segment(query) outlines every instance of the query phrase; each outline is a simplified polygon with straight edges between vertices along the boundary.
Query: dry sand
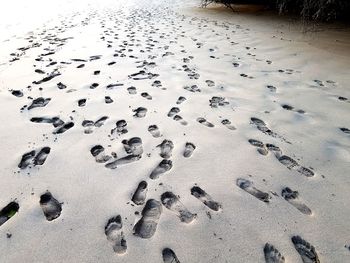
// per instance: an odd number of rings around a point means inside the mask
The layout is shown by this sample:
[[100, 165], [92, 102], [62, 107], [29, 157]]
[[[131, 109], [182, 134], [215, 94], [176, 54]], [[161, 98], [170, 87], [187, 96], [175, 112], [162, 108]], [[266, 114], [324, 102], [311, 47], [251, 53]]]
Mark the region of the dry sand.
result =
[[0, 140], [1, 144], [0, 165], [0, 262], [285, 262], [313, 262], [348, 262], [350, 257], [350, 229], [349, 225], [350, 173], [350, 32], [342, 28], [324, 26], [321, 31], [304, 34], [298, 24], [258, 13], [233, 13], [210, 9], [200, 9], [196, 1], [171, 0], [89, 1], [61, 1], [54, 3], [39, 0], [30, 2], [12, 1], [1, 10], [0, 47]]

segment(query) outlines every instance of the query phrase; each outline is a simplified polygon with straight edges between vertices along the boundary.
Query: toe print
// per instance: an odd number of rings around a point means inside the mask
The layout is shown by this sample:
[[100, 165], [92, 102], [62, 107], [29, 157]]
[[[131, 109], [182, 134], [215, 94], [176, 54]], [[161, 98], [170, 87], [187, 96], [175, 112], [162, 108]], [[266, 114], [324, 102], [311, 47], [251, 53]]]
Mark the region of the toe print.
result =
[[285, 261], [285, 259], [277, 249], [272, 245], [268, 243], [266, 243], [264, 247], [264, 251], [265, 261], [267, 263], [284, 263]]
[[121, 216], [119, 215], [109, 219], [105, 227], [105, 234], [108, 240], [112, 245], [114, 252], [120, 255], [125, 254], [127, 251], [127, 245], [122, 229], [123, 226]]

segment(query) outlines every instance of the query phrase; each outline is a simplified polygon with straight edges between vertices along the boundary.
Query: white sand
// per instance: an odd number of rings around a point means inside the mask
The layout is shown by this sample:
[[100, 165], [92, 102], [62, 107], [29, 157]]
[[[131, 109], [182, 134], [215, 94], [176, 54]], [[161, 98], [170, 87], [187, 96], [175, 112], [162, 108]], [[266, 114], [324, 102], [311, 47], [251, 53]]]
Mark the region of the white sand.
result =
[[[43, 0], [22, 4], [15, 1], [1, 9], [0, 78], [0, 146], [0, 210], [11, 201], [19, 202], [19, 211], [0, 227], [0, 262], [162, 262], [162, 248], [170, 247], [181, 262], [264, 262], [263, 248], [266, 242], [274, 245], [284, 256], [287, 262], [303, 262], [291, 241], [292, 236], [299, 235], [314, 246], [321, 262], [347, 262], [349, 258], [350, 232], [349, 222], [350, 178], [350, 136], [338, 128], [350, 128], [350, 51], [350, 32], [335, 28], [306, 35], [300, 32], [300, 27], [279, 18], [198, 9], [196, 1], [143, 1], [65, 1], [53, 4]], [[182, 223], [175, 213], [164, 207], [154, 236], [147, 240], [133, 235], [133, 227], [140, 218], [134, 211], [142, 211], [143, 206], [132, 206], [131, 197], [141, 180], [146, 180], [149, 185], [147, 197], [159, 200], [163, 192], [172, 191], [190, 211], [197, 214], [196, 220], [190, 224]], [[111, 170], [96, 162], [90, 151], [92, 146], [101, 144], [109, 156], [114, 151], [120, 157], [126, 156], [121, 140], [140, 136], [144, 151], [141, 160]], [[307, 177], [281, 164], [270, 150], [267, 156], [259, 154], [256, 147], [249, 144], [248, 138], [279, 146], [283, 153], [307, 168], [312, 167], [315, 175]], [[126, 255], [116, 255], [103, 229], [110, 217], [121, 215], [128, 248]], [[172, 140], [174, 147], [171, 157], [173, 168], [153, 181], [148, 176], [161, 160], [159, 145], [164, 139]], [[58, 201], [63, 202], [61, 215], [53, 221], [47, 221], [39, 204], [40, 196], [48, 190]], [[24, 153], [49, 145], [51, 151], [44, 164], [22, 170], [17, 167]], [[64, 122], [73, 121], [75, 126], [62, 134], [53, 135], [53, 125], [30, 122], [31, 117], [48, 117], [59, 116]], [[311, 216], [303, 214], [281, 196], [281, 190], [287, 186], [299, 192], [299, 199], [313, 211]], [[196, 183], [223, 207], [219, 212], [212, 211], [191, 194], [190, 190]], [[237, 178], [249, 179], [257, 189], [270, 193], [270, 203], [262, 202], [236, 185]], [[160, 76], [150, 80], [133, 80], [127, 76], [141, 70], [136, 61], [156, 62], [157, 67], [145, 69]], [[9, 54], [28, 44], [28, 35], [42, 46], [27, 50], [17, 61], [11, 62]], [[104, 115], [110, 118], [90, 134], [84, 134], [83, 120], [96, 120]], [[250, 117], [257, 117], [279, 136], [275, 137], [262, 133], [250, 122]], [[126, 120], [128, 133], [117, 137], [109, 136], [117, 120]], [[38, 68], [48, 73], [58, 68], [61, 75], [39, 85], [31, 84], [46, 76], [33, 71]], [[21, 107], [32, 103], [29, 98], [52, 98], [46, 106], [20, 111]], [[172, 107], [180, 107], [179, 115], [189, 123], [185, 126], [167, 116]], [[225, 97], [228, 104], [213, 109], [208, 104], [213, 96]], [[49, 34], [60, 38], [71, 37], [61, 48], [45, 39]], [[197, 147], [190, 158], [182, 157], [186, 142], [191, 142]], [[132, 110], [140, 107], [147, 108], [146, 118], [134, 118]], [[153, 123], [159, 127], [162, 137], [154, 138], [147, 130]], [[183, 64], [199, 73], [199, 79], [190, 79]], [[94, 55], [102, 55], [101, 59], [87, 62], [74, 62], [70, 59], [87, 59]], [[282, 109], [282, 103], [304, 110], [305, 114]], [[46, 48], [55, 49], [55, 54], [43, 57], [43, 62], [34, 61], [39, 55], [49, 52]], [[196, 121], [199, 116], [216, 125], [210, 128]], [[197, 84], [201, 92], [192, 93], [183, 87]], [[230, 130], [220, 122], [227, 118], [237, 130]], [[10, 90], [21, 90], [25, 95], [19, 98], [12, 95]], [[131, 96], [126, 89], [131, 86], [136, 86], [137, 94]], [[86, 106], [78, 107], [77, 100], [87, 98]], [[108, 91], [106, 86], [112, 83], [124, 83]], [[104, 96], [110, 96], [115, 102], [108, 104], [104, 103]], [[160, 80], [163, 87], [152, 87], [153, 80]], [[188, 99], [179, 105], [175, 104], [180, 95]], [[153, 100], [142, 98], [141, 92], [148, 92]], [[58, 81], [67, 85], [67, 89], [57, 89]], [[88, 89], [93, 82], [100, 83], [96, 89]], [[59, 64], [47, 67], [50, 58]], [[208, 87], [206, 80], [214, 80], [215, 86]], [[271, 92], [266, 85], [276, 86], [276, 92]], [[15, 5], [18, 14], [9, 13]], [[101, 70], [101, 75], [93, 75], [94, 70]], [[339, 101], [338, 96], [346, 97], [348, 101]], [[195, 57], [185, 63], [182, 58]], [[122, 46], [124, 41], [135, 46]], [[85, 68], [75, 68], [84, 63]], [[131, 32], [136, 33], [133, 41]]]

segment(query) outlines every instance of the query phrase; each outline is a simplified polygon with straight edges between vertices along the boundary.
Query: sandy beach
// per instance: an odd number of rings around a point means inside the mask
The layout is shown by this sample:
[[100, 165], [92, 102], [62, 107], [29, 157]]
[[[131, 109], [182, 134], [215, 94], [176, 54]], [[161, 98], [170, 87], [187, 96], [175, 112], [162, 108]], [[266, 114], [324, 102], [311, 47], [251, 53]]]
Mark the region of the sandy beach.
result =
[[0, 12], [0, 177], [0, 262], [145, 262], [150, 263], [191, 262], [253, 262], [342, 263], [350, 261], [350, 106], [350, 29], [338, 24], [321, 25], [305, 34], [300, 22], [259, 11], [234, 13], [217, 7], [201, 8], [199, 1], [171, 0], [123, 0], [81, 1], [64, 0], [49, 4], [43, 0], [17, 1], [6, 4]]

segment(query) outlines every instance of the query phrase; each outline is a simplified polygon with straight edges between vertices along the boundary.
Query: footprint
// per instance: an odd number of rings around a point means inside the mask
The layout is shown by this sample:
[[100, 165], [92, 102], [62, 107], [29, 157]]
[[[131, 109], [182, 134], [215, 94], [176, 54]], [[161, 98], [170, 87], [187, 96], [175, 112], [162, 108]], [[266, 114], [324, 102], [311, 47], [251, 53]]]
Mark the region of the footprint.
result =
[[65, 89], [68, 87], [66, 85], [61, 82], [57, 83], [58, 90], [59, 89]]
[[347, 101], [348, 99], [348, 98], [341, 96], [340, 96], [337, 98], [341, 101]]
[[163, 142], [159, 145], [156, 147], [160, 147], [161, 152], [160, 155], [162, 157], [165, 159], [169, 159], [171, 157], [174, 146], [173, 142], [169, 140], [163, 140]]
[[252, 117], [251, 120], [251, 122], [257, 126], [266, 126], [265, 122], [260, 119], [256, 118], [257, 117]]
[[84, 130], [85, 135], [86, 134], [91, 134], [93, 131], [94, 121], [89, 120], [85, 120], [82, 122], [82, 126], [87, 129]]
[[32, 163], [34, 166], [39, 165], [43, 165], [46, 160], [47, 157], [50, 152], [50, 147], [44, 147], [39, 150], [33, 150], [27, 153], [23, 154], [20, 162], [18, 166], [20, 169], [24, 169], [31, 165]]
[[136, 113], [132, 116], [139, 118], [142, 118], [146, 116], [147, 110], [146, 108], [142, 107], [138, 107], [138, 108], [133, 110], [133, 112], [134, 112]]
[[166, 192], [161, 195], [161, 201], [164, 206], [168, 209], [172, 211], [177, 214], [178, 217], [180, 218], [181, 222], [187, 223], [191, 223], [197, 216], [197, 215], [190, 212], [180, 201], [178, 197], [171, 192]]
[[340, 130], [346, 134], [350, 134], [350, 129], [343, 127], [338, 129], [340, 129]]
[[285, 259], [277, 249], [272, 245], [268, 243], [266, 243], [264, 247], [264, 251], [265, 261], [267, 263], [284, 263], [285, 261]]
[[51, 98], [46, 98], [40, 97], [38, 98], [33, 100], [31, 104], [28, 108], [28, 110], [29, 110], [39, 107], [45, 107], [51, 100]]
[[45, 117], [34, 117], [30, 119], [31, 122], [38, 123], [45, 123], [52, 124], [55, 128], [63, 125], [65, 123], [58, 117], [51, 117], [53, 118]]
[[149, 100], [152, 100], [152, 96], [146, 92], [142, 92], [144, 93], [141, 93], [141, 96]]
[[113, 84], [108, 84], [106, 87], [107, 90], [110, 90], [116, 87], [120, 87], [125, 85], [121, 83], [111, 83]]
[[148, 130], [151, 134], [153, 137], [157, 138], [161, 136], [160, 131], [157, 125], [150, 125], [148, 128]]
[[58, 128], [54, 131], [53, 130], [53, 134], [61, 134], [65, 132], [74, 126], [74, 123], [73, 122], [70, 122], [66, 123], [62, 126]]
[[40, 205], [47, 220], [50, 221], [51, 221], [59, 217], [61, 213], [62, 209], [62, 205], [54, 198], [50, 192], [46, 192], [45, 194], [41, 195], [40, 200]]
[[105, 103], [108, 104], [113, 103], [113, 99], [109, 96], [105, 96]]
[[90, 85], [90, 89], [94, 89], [98, 87], [100, 85], [97, 83], [93, 83]]
[[210, 87], [214, 87], [215, 86], [215, 82], [211, 80], [207, 80], [205, 81], [209, 88]]
[[90, 150], [90, 152], [95, 159], [97, 163], [104, 163], [110, 160], [111, 158], [111, 156], [105, 155], [104, 148], [103, 146], [99, 145], [94, 145]]
[[79, 100], [78, 101], [78, 106], [81, 107], [85, 106], [86, 104], [86, 99], [81, 99]]
[[291, 143], [281, 136], [274, 132], [268, 128], [265, 122], [260, 119], [253, 117], [251, 119], [251, 124], [254, 124], [258, 129], [259, 130], [265, 134], [266, 134], [273, 137], [279, 138], [283, 141], [287, 143], [291, 144]]
[[152, 84], [151, 86], [154, 87], [162, 87], [161, 81], [157, 80], [155, 80]]
[[19, 206], [17, 202], [12, 201], [7, 205], [0, 211], [0, 226], [2, 225], [17, 213], [19, 209]]
[[35, 69], [35, 72], [39, 74], [45, 74], [45, 71], [44, 71], [40, 69]]
[[215, 96], [213, 97], [209, 100], [210, 106], [210, 107], [214, 108], [218, 108], [220, 106], [224, 106], [229, 104], [224, 97], [219, 97]]
[[263, 155], [267, 155], [268, 154], [268, 150], [266, 146], [265, 147], [264, 143], [258, 140], [253, 139], [249, 139], [248, 142], [252, 145], [256, 147], [257, 147], [257, 151], [261, 154]]
[[111, 130], [111, 135], [119, 135], [126, 134], [128, 132], [127, 127], [127, 122], [124, 120], [120, 120], [116, 122], [116, 127]]
[[141, 181], [138, 186], [132, 197], [132, 202], [136, 204], [137, 205], [143, 205], [146, 199], [146, 197], [148, 189], [148, 185], [146, 181]]
[[53, 72], [49, 74], [49, 75], [38, 81], [34, 81], [31, 83], [38, 85], [43, 83], [49, 81], [54, 78], [61, 75], [61, 73], [57, 72]]
[[87, 62], [87, 60], [81, 59], [71, 59], [72, 61], [77, 62]]
[[265, 122], [260, 119], [253, 117], [252, 116], [251, 121], [258, 129], [258, 130], [262, 131], [262, 132], [272, 136], [273, 136], [277, 135], [274, 133], [267, 127]]
[[90, 120], [85, 120], [82, 122], [82, 126], [87, 129], [84, 130], [85, 135], [86, 134], [91, 134], [93, 131], [93, 127], [101, 127], [109, 117], [107, 116], [103, 116], [95, 122]]
[[290, 110], [291, 112], [294, 108], [295, 107], [286, 104], [282, 104], [284, 105], [281, 105], [283, 109]]
[[314, 172], [311, 170], [305, 167], [299, 165], [297, 161], [290, 157], [282, 154], [282, 150], [279, 147], [272, 144], [267, 144], [265, 145], [268, 150], [274, 153], [275, 157], [279, 160], [279, 162], [286, 166], [287, 168], [291, 170], [295, 170], [301, 174], [305, 176], [310, 177], [314, 176]]
[[302, 213], [306, 215], [311, 215], [312, 213], [311, 209], [301, 202], [298, 197], [299, 195], [298, 191], [294, 191], [288, 187], [282, 189], [282, 197], [292, 205], [296, 208]]
[[186, 102], [186, 98], [182, 96], [180, 96], [177, 101], [176, 104], [182, 104], [185, 100]]
[[196, 147], [193, 143], [187, 142], [185, 145], [185, 149], [183, 153], [183, 155], [186, 159], [187, 158], [191, 157], [193, 153], [196, 148]]
[[187, 125], [188, 124], [187, 121], [183, 120], [183, 118], [181, 116], [177, 115], [176, 115], [172, 118], [176, 121], [178, 121], [183, 125]]
[[113, 250], [118, 254], [125, 254], [127, 251], [127, 244], [124, 235], [122, 230], [121, 232], [122, 226], [122, 220], [120, 215], [117, 215], [117, 216], [110, 218], [107, 223], [105, 227], [105, 235], [107, 236], [107, 240], [109, 240], [113, 245]]
[[29, 166], [32, 162], [34, 157], [35, 157], [35, 150], [33, 150], [27, 153], [23, 154], [20, 162], [18, 166], [20, 169], [24, 169]]
[[201, 91], [197, 85], [194, 85], [190, 86], [185, 86], [184, 89], [189, 91], [192, 92], [201, 92]]
[[149, 199], [146, 204], [143, 210], [142, 211], [142, 218], [138, 221], [134, 227], [134, 235], [147, 239], [152, 237], [155, 233], [157, 228], [158, 222], [162, 212], [162, 206], [160, 202], [156, 200], [152, 199]]
[[172, 249], [168, 248], [164, 248], [162, 252], [163, 262], [166, 263], [180, 263], [180, 262], [175, 253]]
[[277, 159], [289, 169], [291, 169], [295, 170], [301, 174], [307, 177], [311, 177], [314, 176], [314, 172], [307, 168], [300, 166], [295, 160], [288, 156], [284, 155], [283, 155]]
[[[159, 76], [159, 74], [155, 74], [150, 72], [146, 72], [142, 70], [137, 73], [132, 74], [127, 77], [134, 79], [132, 80], [138, 80], [151, 79], [155, 78]], [[137, 77], [138, 76], [140, 77]], [[152, 85], [153, 87], [153, 84]]]
[[116, 160], [106, 164], [105, 167], [111, 169], [115, 169], [119, 166], [131, 163], [137, 161], [141, 159], [141, 155], [131, 155], [133, 154], [120, 158]]
[[248, 78], [251, 79], [255, 78], [244, 73], [243, 73], [239, 75], [242, 77]]
[[253, 182], [250, 181], [246, 179], [240, 178], [236, 181], [237, 186], [238, 186], [242, 189], [255, 197], [260, 200], [268, 203], [270, 198], [271, 198], [268, 193], [264, 192], [261, 191], [253, 186]]
[[206, 120], [205, 118], [199, 117], [198, 119], [197, 117], [197, 122], [198, 122], [206, 126], [212, 128], [210, 127], [214, 127], [214, 124], [211, 123]]
[[308, 242], [303, 239], [299, 236], [294, 236], [292, 237], [292, 241], [293, 243], [295, 248], [301, 257], [303, 262], [304, 263], [320, 263], [317, 253], [314, 247]]
[[141, 156], [143, 152], [142, 142], [141, 138], [137, 137], [132, 137], [132, 138], [128, 140], [126, 139], [122, 141], [122, 143], [126, 152], [126, 153], [130, 154], [134, 156]]
[[225, 119], [220, 122], [226, 127], [231, 130], [236, 130], [236, 127], [232, 125], [230, 120], [226, 119]]
[[101, 127], [109, 117], [108, 116], [104, 116], [102, 117], [95, 122], [94, 125], [96, 127]]
[[277, 89], [276, 87], [271, 85], [268, 85], [266, 86], [270, 91], [275, 93]]
[[180, 110], [178, 107], [175, 107], [171, 108], [171, 109], [167, 115], [169, 117], [174, 117], [178, 112], [179, 114]]
[[287, 104], [282, 104], [284, 105], [281, 105], [283, 109], [296, 112], [302, 114], [306, 113], [305, 112], [305, 111], [300, 109], [298, 110], [294, 109], [294, 107]]
[[258, 140], [253, 139], [249, 139], [248, 142], [252, 145], [256, 147], [263, 148], [265, 146], [264, 143]]
[[204, 190], [197, 186], [195, 186], [191, 188], [191, 194], [194, 196], [211, 209], [215, 211], [220, 211], [218, 210], [222, 209], [222, 205], [219, 203], [213, 200], [211, 196], [204, 191]]
[[299, 166], [299, 164], [295, 160], [288, 156], [284, 155], [283, 155], [277, 159], [279, 160], [279, 161], [289, 169], [292, 169]]
[[307, 168], [301, 166], [301, 167], [298, 168], [297, 171], [298, 172], [303, 175], [307, 177], [312, 177], [314, 176], [314, 172], [311, 170]]
[[151, 173], [150, 176], [151, 179], [155, 179], [159, 178], [160, 175], [168, 171], [172, 168], [173, 165], [171, 160], [169, 160], [163, 159]]
[[23, 92], [19, 90], [13, 90], [12, 89], [11, 94], [17, 97], [23, 97]]
[[45, 162], [47, 157], [51, 150], [51, 148], [49, 147], [43, 147], [34, 158], [33, 161], [34, 165], [43, 165]]
[[272, 151], [277, 159], [278, 159], [282, 156], [282, 152], [280, 148], [279, 147], [272, 144], [268, 144], [270, 143], [266, 144], [266, 148], [270, 151]]
[[133, 87], [128, 87], [127, 89], [129, 93], [130, 94], [135, 95], [133, 94], [137, 94], [137, 92], [136, 87], [131, 86]]

